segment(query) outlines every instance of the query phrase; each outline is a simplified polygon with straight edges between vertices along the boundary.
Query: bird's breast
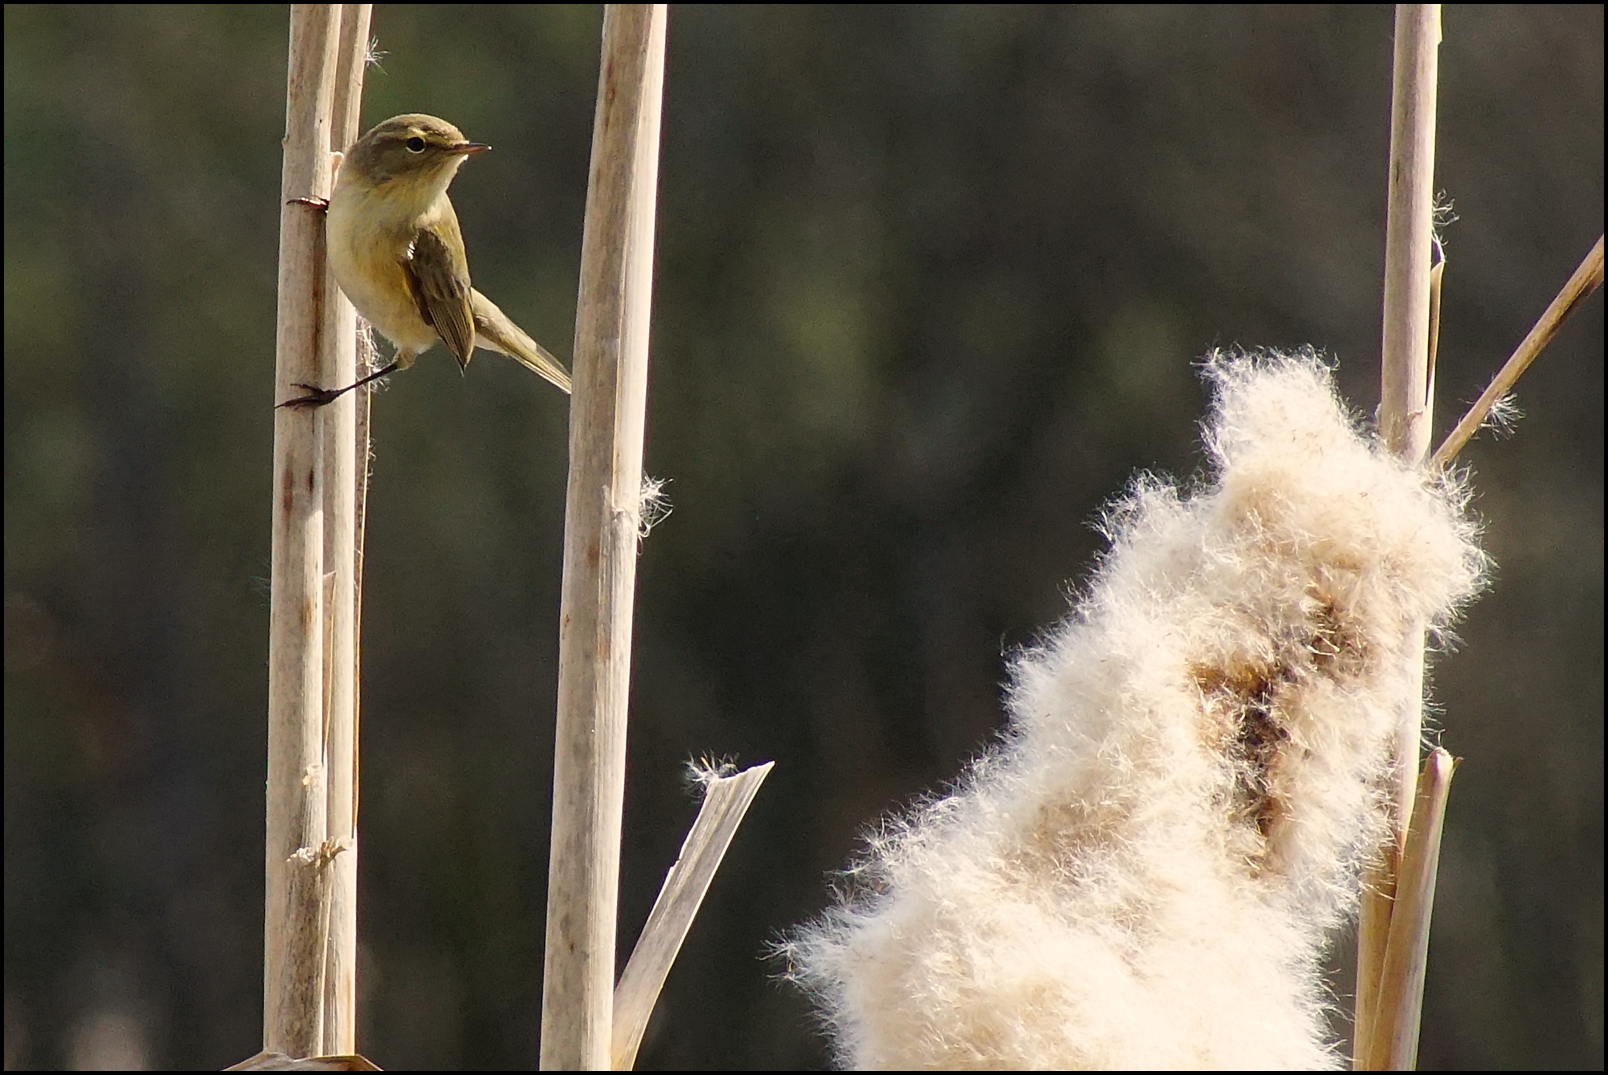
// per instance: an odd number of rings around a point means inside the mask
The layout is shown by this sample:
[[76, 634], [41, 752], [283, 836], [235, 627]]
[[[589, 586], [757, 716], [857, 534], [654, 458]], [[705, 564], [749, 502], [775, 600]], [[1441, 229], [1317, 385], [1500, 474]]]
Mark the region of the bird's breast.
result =
[[430, 348], [439, 338], [437, 332], [420, 316], [403, 267], [410, 254], [412, 226], [405, 221], [403, 227], [387, 227], [387, 207], [378, 203], [376, 193], [338, 182], [329, 207], [326, 225], [328, 261], [337, 283], [360, 314], [398, 347], [417, 352]]

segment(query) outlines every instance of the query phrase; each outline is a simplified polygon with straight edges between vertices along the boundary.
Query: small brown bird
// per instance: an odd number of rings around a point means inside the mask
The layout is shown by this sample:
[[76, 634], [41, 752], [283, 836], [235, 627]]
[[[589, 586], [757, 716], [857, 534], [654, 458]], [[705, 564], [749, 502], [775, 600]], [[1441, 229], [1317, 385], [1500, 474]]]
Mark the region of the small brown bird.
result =
[[427, 114], [405, 114], [388, 119], [368, 131], [350, 148], [340, 166], [325, 221], [329, 264], [338, 284], [358, 311], [396, 346], [392, 363], [340, 390], [296, 385], [308, 393], [279, 406], [317, 407], [329, 403], [351, 389], [412, 365], [419, 354], [443, 340], [464, 369], [477, 343], [514, 358], [568, 393], [571, 379], [562, 365], [471, 284], [461, 232], [447, 189], [464, 159], [491, 147], [467, 140], [453, 124]]

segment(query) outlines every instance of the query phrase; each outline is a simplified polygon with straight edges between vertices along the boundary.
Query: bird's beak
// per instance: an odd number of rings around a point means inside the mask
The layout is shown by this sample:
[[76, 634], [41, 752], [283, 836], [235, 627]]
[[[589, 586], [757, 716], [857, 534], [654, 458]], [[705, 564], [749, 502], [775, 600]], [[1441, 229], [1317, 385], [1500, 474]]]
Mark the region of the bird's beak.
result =
[[489, 151], [492, 147], [487, 144], [468, 142], [462, 142], [452, 147], [452, 152], [456, 154], [469, 155]]

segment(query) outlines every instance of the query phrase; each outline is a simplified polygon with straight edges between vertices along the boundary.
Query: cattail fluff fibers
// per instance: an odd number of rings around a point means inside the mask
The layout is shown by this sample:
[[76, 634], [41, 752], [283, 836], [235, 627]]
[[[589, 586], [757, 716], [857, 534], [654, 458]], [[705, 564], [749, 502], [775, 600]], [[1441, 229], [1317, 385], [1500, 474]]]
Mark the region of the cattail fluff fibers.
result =
[[820, 1002], [842, 1064], [858, 1068], [1335, 1068], [1340, 1058], [1326, 1034], [1319, 962], [1328, 931], [1355, 910], [1359, 868], [1385, 840], [1384, 783], [1395, 716], [1411, 699], [1410, 645], [1423, 625], [1441, 629], [1478, 587], [1484, 566], [1460, 487], [1406, 467], [1355, 429], [1316, 355], [1211, 356], [1205, 367], [1217, 395], [1204, 437], [1217, 482], [1187, 496], [1154, 477], [1142, 476], [1105, 516], [1112, 547], [1067, 621], [1015, 663], [1009, 726], [1000, 744], [973, 764], [955, 792], [885, 826], [844, 880], [854, 893], [783, 946], [794, 975]]

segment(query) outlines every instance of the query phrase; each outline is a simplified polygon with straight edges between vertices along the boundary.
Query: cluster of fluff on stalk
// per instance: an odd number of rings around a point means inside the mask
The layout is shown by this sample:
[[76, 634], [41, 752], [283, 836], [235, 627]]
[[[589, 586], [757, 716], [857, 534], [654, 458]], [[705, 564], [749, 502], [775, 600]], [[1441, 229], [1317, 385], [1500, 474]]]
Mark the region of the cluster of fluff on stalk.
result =
[[1402, 706], [1415, 703], [1409, 657], [1421, 630], [1441, 631], [1480, 585], [1485, 566], [1461, 486], [1403, 465], [1359, 430], [1336, 396], [1328, 368], [1314, 355], [1210, 355], [1204, 367], [1217, 392], [1204, 437], [1217, 480], [1189, 494], [1146, 475], [1104, 517], [1112, 546], [1066, 622], [1015, 663], [1008, 728], [1000, 744], [972, 765], [954, 792], [884, 826], [845, 878], [847, 896], [783, 945], [793, 977], [816, 996], [842, 1064], [858, 1068], [1332, 1068], [1340, 1059], [1326, 1032], [1319, 964], [1329, 931], [1356, 908], [1359, 870], [1383, 843], [1389, 744]]

